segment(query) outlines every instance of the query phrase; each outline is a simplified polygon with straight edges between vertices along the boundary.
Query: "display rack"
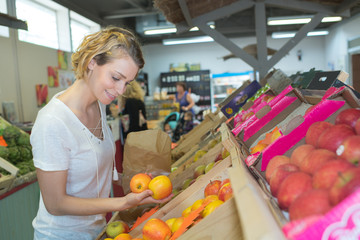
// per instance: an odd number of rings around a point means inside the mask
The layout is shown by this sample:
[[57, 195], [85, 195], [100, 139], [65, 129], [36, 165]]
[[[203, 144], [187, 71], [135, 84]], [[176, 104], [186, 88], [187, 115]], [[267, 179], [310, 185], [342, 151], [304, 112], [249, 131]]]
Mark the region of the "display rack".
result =
[[168, 95], [169, 94], [176, 94], [176, 82], [185, 82], [187, 89], [191, 89], [191, 93], [193, 93], [200, 96], [199, 101], [195, 104], [202, 109], [209, 109], [211, 105], [211, 91], [210, 70], [201, 70], [199, 71], [173, 72], [166, 72], [160, 74], [160, 86], [162, 91], [166, 91]]

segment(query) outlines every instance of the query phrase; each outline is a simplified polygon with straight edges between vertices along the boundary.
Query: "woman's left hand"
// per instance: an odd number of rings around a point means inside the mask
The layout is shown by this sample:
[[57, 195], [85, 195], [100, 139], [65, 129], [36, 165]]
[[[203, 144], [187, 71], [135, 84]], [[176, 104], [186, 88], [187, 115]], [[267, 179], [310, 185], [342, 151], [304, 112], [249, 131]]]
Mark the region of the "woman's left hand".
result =
[[157, 200], [152, 197], [153, 194], [151, 190], [145, 190], [144, 192], [138, 193], [129, 193], [129, 194], [125, 196], [127, 202], [130, 207], [133, 207], [139, 205], [150, 204], [152, 203], [159, 204], [167, 202], [173, 197], [173, 194], [171, 194], [167, 197], [163, 199]]

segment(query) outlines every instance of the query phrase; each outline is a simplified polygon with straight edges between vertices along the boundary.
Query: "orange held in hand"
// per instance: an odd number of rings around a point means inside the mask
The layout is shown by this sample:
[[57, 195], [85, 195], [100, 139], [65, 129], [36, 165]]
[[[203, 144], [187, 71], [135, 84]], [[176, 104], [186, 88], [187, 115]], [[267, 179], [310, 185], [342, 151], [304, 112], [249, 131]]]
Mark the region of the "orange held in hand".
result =
[[163, 199], [169, 196], [172, 192], [172, 184], [170, 180], [167, 176], [163, 175], [161, 175], [152, 179], [149, 184], [149, 189], [153, 192], [153, 196], [151, 196], [155, 199]]
[[151, 178], [149, 175], [142, 173], [140, 173], [133, 176], [130, 182], [130, 188], [133, 193], [140, 193], [148, 189], [149, 184], [151, 180]]
[[163, 221], [159, 219], [155, 218], [154, 219], [150, 219], [144, 226], [142, 230], [142, 232], [144, 240], [168, 240], [171, 236], [172, 233], [171, 230], [167, 224]]

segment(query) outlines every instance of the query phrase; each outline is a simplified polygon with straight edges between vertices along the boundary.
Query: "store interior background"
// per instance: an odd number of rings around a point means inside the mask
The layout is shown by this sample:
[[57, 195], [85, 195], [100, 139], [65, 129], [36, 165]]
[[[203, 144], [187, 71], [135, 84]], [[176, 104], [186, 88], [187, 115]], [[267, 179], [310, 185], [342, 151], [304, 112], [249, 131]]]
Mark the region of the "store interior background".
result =
[[[47, 66], [57, 66], [57, 50], [20, 41], [15, 36], [16, 30], [10, 29], [10, 37], [0, 37], [0, 71], [2, 75], [0, 82], [0, 101], [14, 101], [20, 121], [30, 122], [35, 120], [39, 108], [36, 103], [35, 84], [47, 84]], [[350, 55], [348, 51], [348, 40], [360, 36], [360, 15], [358, 15], [333, 25], [329, 30], [329, 35], [325, 36], [307, 37], [302, 41], [282, 59], [275, 66], [290, 75], [300, 71], [307, 71], [313, 68], [320, 70], [343, 70], [351, 74]], [[228, 72], [237, 72], [252, 71], [251, 67], [237, 57], [226, 61], [221, 58], [230, 52], [215, 42], [181, 45], [165, 46], [161, 44], [151, 44], [142, 46], [146, 62], [143, 72], [148, 73], [150, 96], [154, 91], [156, 86], [160, 84], [159, 77], [161, 72], [168, 72], [170, 63], [201, 63], [201, 69], [209, 69], [212, 74]], [[290, 39], [274, 39], [268, 37], [268, 48], [279, 49]], [[257, 42], [255, 37], [231, 39], [241, 47]], [[49, 88], [49, 99], [57, 92], [64, 90], [60, 88]], [[297, 54], [298, 50], [302, 50], [302, 61], [298, 60]], [[71, 69], [71, 64], [69, 64], [69, 70]], [[71, 53], [69, 53], [69, 63]]]

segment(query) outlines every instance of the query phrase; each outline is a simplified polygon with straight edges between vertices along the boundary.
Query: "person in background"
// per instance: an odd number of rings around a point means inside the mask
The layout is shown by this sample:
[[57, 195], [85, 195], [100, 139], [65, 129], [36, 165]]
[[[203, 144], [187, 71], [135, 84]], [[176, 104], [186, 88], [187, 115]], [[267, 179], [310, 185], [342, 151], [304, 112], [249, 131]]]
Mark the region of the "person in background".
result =
[[173, 133], [170, 125], [167, 121], [167, 123], [164, 123], [163, 130], [165, 132], [169, 135], [170, 139], [172, 139]]
[[182, 135], [187, 133], [189, 132], [193, 129], [194, 125], [193, 120], [193, 115], [191, 111], [187, 111], [187, 113], [186, 111], [184, 115], [184, 119]]
[[180, 107], [180, 113], [190, 111], [194, 114], [192, 107], [194, 106], [194, 102], [191, 97], [189, 92], [187, 91], [186, 90], [186, 86], [184, 82], [177, 82], [176, 85], [177, 92], [175, 96], [175, 101], [179, 103]]
[[120, 211], [139, 205], [153, 203], [163, 203], [171, 199], [172, 195], [162, 200], [156, 200], [151, 197], [153, 193], [149, 190], [137, 194], [131, 193], [123, 197], [109, 198], [112, 180], [117, 181], [118, 174], [113, 164], [115, 160], [115, 148], [112, 134], [106, 121], [105, 105], [109, 104], [125, 91], [127, 85], [134, 80], [138, 72], [145, 64], [140, 46], [134, 35], [130, 31], [116, 27], [109, 27], [85, 37], [80, 45], [72, 56], [72, 64], [77, 80], [67, 89], [55, 95], [48, 104], [39, 111], [30, 138], [33, 154], [33, 159], [41, 194], [37, 215], [33, 221], [34, 233], [34, 240], [46, 239], [58, 240], [71, 239], [94, 240], [106, 225], [105, 214], [109, 212]]
[[127, 86], [125, 93], [121, 96], [122, 100], [120, 101], [124, 104], [124, 108], [122, 114], [124, 115], [129, 114], [129, 124], [128, 131], [124, 133], [125, 138], [131, 132], [135, 132], [145, 130], [147, 130], [146, 115], [144, 100], [144, 92], [141, 87], [139, 83], [134, 81]]

